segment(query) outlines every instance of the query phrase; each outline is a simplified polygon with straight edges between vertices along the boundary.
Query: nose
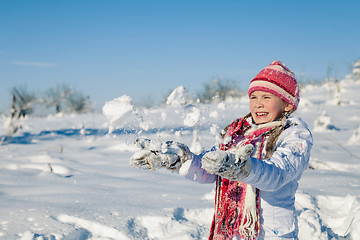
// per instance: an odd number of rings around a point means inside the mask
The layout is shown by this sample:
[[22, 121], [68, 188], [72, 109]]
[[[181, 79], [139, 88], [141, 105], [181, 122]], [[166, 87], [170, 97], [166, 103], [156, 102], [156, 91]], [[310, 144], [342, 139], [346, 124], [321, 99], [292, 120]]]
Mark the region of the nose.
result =
[[257, 99], [255, 103], [255, 107], [258, 108], [262, 108], [263, 107], [263, 103], [261, 99]]

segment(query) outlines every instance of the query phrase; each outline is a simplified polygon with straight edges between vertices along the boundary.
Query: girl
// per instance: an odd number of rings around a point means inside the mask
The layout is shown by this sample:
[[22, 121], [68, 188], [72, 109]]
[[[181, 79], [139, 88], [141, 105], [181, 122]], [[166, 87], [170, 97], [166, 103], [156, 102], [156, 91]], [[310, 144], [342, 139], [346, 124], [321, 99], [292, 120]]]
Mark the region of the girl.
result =
[[144, 169], [152, 169], [164, 167], [181, 171], [189, 179], [204, 183], [211, 183], [216, 182], [215, 211], [209, 236], [209, 240], [254, 239], [298, 239], [298, 230], [295, 209], [295, 195], [301, 175], [308, 165], [313, 140], [310, 132], [306, 125], [301, 119], [289, 116], [298, 108], [299, 99], [299, 87], [293, 73], [281, 61], [274, 61], [260, 72], [250, 83], [248, 93], [250, 100], [250, 113], [244, 117], [237, 119], [222, 131], [223, 143], [208, 152], [197, 155], [192, 154], [186, 145], [174, 142], [163, 143], [161, 151], [143, 150], [136, 153], [131, 157], [130, 165]]

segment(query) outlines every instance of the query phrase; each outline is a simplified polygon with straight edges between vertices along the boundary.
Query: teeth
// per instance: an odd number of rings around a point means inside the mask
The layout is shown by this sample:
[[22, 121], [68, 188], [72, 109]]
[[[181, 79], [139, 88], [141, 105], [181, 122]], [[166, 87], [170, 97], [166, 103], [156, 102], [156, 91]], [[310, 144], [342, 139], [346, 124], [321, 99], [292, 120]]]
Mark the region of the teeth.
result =
[[265, 113], [257, 113], [258, 116], [265, 116], [267, 114]]

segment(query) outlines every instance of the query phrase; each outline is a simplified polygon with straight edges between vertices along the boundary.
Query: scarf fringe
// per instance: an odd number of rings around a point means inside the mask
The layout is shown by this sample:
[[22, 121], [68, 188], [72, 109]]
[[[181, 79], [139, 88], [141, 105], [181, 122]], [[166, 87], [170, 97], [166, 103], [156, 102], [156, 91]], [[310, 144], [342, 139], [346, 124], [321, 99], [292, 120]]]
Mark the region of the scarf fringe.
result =
[[245, 237], [248, 239], [254, 239], [257, 237], [258, 233], [259, 226], [258, 217], [259, 216], [257, 208], [256, 193], [257, 189], [249, 185], [247, 185], [246, 194], [244, 205], [244, 210], [243, 214], [239, 228], [239, 234], [241, 237]]

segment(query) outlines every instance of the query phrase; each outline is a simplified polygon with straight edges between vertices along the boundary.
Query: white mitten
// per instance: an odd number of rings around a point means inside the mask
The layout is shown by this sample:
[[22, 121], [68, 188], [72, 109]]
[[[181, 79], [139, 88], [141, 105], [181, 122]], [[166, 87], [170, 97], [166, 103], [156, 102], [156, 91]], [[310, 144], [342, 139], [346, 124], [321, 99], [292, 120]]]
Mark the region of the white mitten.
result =
[[130, 161], [130, 166], [142, 169], [149, 170], [154, 170], [161, 167], [166, 164], [161, 157], [161, 153], [159, 151], [151, 150], [140, 150], [131, 156]]
[[180, 168], [185, 161], [192, 159], [192, 154], [189, 148], [185, 145], [184, 144], [172, 141], [168, 141], [166, 142], [161, 144], [161, 150], [162, 154], [167, 155], [168, 163], [167, 168], [175, 170], [181, 169]]
[[161, 151], [155, 150], [150, 150], [146, 148], [149, 146], [149, 141], [147, 140], [144, 142], [138, 139], [134, 142], [144, 150], [141, 150], [135, 153], [130, 159], [130, 166], [142, 169], [149, 169], [154, 170], [158, 168], [162, 168], [162, 167], [174, 170], [178, 170], [181, 166], [183, 162], [187, 160], [192, 159], [192, 155], [189, 149], [186, 145], [179, 143], [171, 141], [166, 142], [161, 144]]
[[251, 162], [250, 156], [254, 149], [253, 145], [249, 144], [238, 148], [234, 148], [228, 151], [212, 151], [205, 154], [202, 158], [202, 166], [207, 172], [212, 173], [233, 181], [240, 181], [249, 175], [252, 167]]
[[138, 148], [142, 149], [146, 150], [145, 149], [149, 150], [151, 148], [150, 144], [151, 146], [151, 141], [150, 139], [138, 138], [134, 141], [134, 143]]

